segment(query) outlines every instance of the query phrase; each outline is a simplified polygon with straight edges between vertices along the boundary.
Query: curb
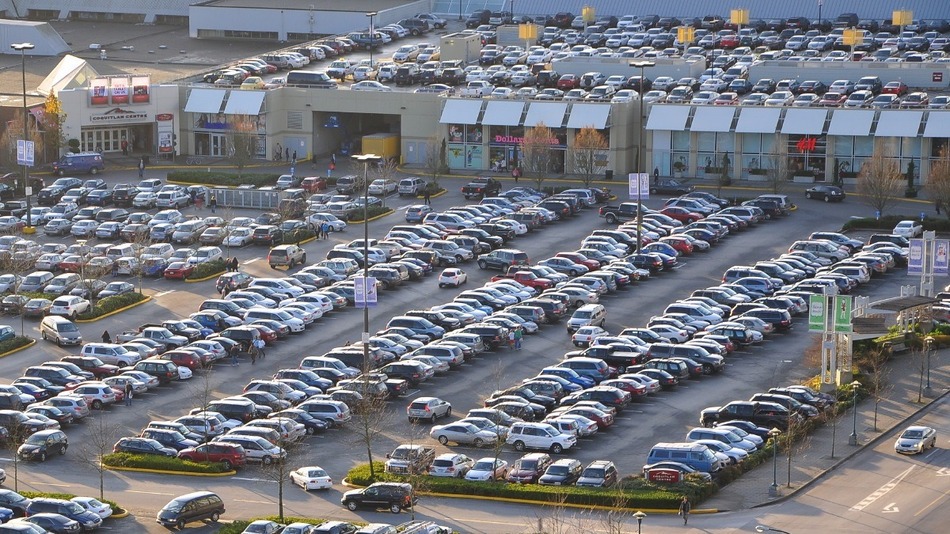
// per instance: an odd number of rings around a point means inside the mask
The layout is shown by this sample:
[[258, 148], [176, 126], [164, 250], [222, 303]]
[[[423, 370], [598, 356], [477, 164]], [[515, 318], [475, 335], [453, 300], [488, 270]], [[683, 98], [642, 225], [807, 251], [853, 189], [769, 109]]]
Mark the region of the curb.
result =
[[[446, 194], [447, 194], [448, 190], [444, 188], [442, 190], [434, 194], [430, 194], [430, 199], [435, 198], [437, 198]], [[415, 196], [416, 199], [424, 200], [425, 196], [417, 196], [419, 195]]]
[[935, 403], [950, 394], [950, 389], [942, 394], [934, 398], [929, 402], [908, 415], [904, 418], [897, 421], [890, 427], [883, 431], [878, 436], [862, 445], [853, 449], [849, 454], [842, 456], [840, 460], [826, 469], [822, 471], [787, 494], [780, 497], [774, 500], [749, 507], [754, 509], [781, 503], [795, 496], [799, 493], [825, 477], [834, 471], [845, 462], [868, 447], [873, 447], [886, 438], [890, 439], [890, 433], [896, 428], [903, 425], [909, 420], [916, 417], [923, 412], [933, 407]]
[[368, 220], [356, 220], [348, 221], [354, 224], [361, 224], [375, 221], [396, 212], [391, 208], [389, 208], [389, 211], [385, 212], [369, 218]]
[[0, 358], [3, 358], [33, 346], [37, 343], [36, 339], [30, 338], [30, 343], [24, 345], [11, 350], [0, 354]]
[[101, 319], [106, 318], [124, 311], [146, 303], [152, 300], [152, 296], [146, 296], [143, 300], [118, 309], [112, 311], [94, 318], [88, 319], [78, 319], [74, 322], [81, 323], [90, 323], [95, 322]]
[[131, 515], [129, 511], [123, 508], [121, 513], [115, 513], [115, 512], [107, 519], [121, 519], [129, 517]]
[[210, 477], [208, 478], [231, 476], [237, 474], [235, 470], [219, 473], [200, 473], [180, 471], [161, 470], [157, 469], [143, 468], [112, 466], [104, 466], [108, 469], [114, 471], [120, 471], [139, 472], [156, 474], [177, 475], [199, 477]]
[[[436, 492], [420, 491], [418, 493], [422, 495], [444, 498], [471, 499], [478, 500], [542, 506], [546, 506], [556, 504], [551, 502], [488, 496], [453, 494], [449, 494]], [[618, 507], [614, 507], [599, 505], [587, 505], [568, 503], [561, 503], [556, 506], [568, 508], [605, 511], [615, 511]], [[635, 510], [655, 514], [678, 514], [678, 510], [668, 509], [623, 508], [625, 510]], [[724, 510], [712, 509], [691, 509], [690, 514], [712, 514], [720, 512]], [[352, 488], [364, 488], [365, 486], [357, 485], [350, 482], [345, 477], [342, 482], [345, 487]]]
[[183, 280], [187, 283], [195, 283], [207, 281], [215, 278], [226, 272], [226, 269], [221, 271], [202, 278], [187, 279]]

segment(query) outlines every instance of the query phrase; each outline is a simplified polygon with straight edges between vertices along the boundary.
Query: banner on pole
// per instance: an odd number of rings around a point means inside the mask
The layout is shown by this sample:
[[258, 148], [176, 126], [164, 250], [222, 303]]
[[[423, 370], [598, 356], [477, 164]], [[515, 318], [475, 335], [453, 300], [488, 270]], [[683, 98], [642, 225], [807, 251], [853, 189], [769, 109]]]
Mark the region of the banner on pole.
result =
[[908, 275], [919, 275], [923, 273], [924, 251], [924, 243], [923, 239], [911, 239], [910, 241], [908, 263]]
[[823, 295], [811, 295], [809, 299], [808, 326], [808, 330], [811, 332], [823, 332], [825, 328], [825, 319], [826, 315], [825, 302], [826, 297]]
[[368, 277], [358, 276], [354, 278], [354, 303], [356, 308], [375, 307], [377, 304], [377, 281], [375, 277]]
[[639, 188], [639, 198], [642, 200], [648, 200], [650, 192], [650, 176], [646, 173], [630, 173], [628, 177], [628, 193], [631, 200], [635, 200], [638, 199], [638, 186]]
[[948, 259], [948, 252], [950, 252], [950, 240], [944, 239], [935, 240], [934, 255], [934, 275], [948, 276], [950, 273], [950, 259]]
[[17, 140], [16, 147], [17, 164], [34, 167], [35, 159], [35, 146], [33, 141], [23, 140]]
[[851, 320], [852, 314], [852, 298], [849, 296], [840, 295], [834, 297], [834, 331], [838, 333], [850, 333], [852, 330], [852, 324]]

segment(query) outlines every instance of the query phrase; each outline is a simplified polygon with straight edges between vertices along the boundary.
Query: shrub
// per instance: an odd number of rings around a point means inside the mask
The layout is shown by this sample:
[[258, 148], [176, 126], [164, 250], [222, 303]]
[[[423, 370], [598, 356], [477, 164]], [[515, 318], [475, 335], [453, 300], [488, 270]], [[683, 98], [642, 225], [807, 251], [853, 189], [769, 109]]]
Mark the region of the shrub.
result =
[[280, 173], [244, 173], [240, 174], [231, 172], [217, 171], [208, 172], [197, 170], [170, 171], [167, 176], [168, 181], [229, 187], [234, 187], [244, 184], [251, 184], [258, 187], [275, 185]]
[[97, 301], [90, 312], [82, 314], [77, 318], [87, 320], [97, 318], [114, 311], [145, 300], [146, 296], [137, 292], [133, 292], [114, 296], [110, 296]]
[[[74, 494], [50, 492], [21, 491], [20, 494], [25, 497], [30, 499], [37, 498], [49, 498], [69, 500], [77, 496]], [[126, 511], [113, 501], [106, 499], [97, 499], [103, 503], [109, 505], [112, 509], [114, 515], [125, 512]]]
[[288, 244], [293, 243], [298, 243], [305, 240], [316, 237], [313, 231], [309, 229], [298, 229], [284, 235], [283, 241]]
[[[393, 212], [392, 208], [381, 206], [370, 206], [367, 211], [367, 217], [371, 219], [375, 217]], [[363, 210], [361, 209], [353, 213], [350, 217], [350, 222], [359, 223], [363, 222]]]
[[216, 275], [225, 272], [226, 268], [224, 259], [218, 259], [220, 260], [215, 260], [198, 264], [192, 274], [188, 276], [188, 279], [201, 279]]
[[228, 470], [222, 463], [202, 462], [194, 462], [177, 458], [154, 455], [119, 452], [107, 454], [103, 458], [103, 463], [109, 467], [122, 467], [198, 473], [206, 473], [210, 474], [227, 472]]
[[33, 339], [25, 336], [18, 336], [11, 339], [0, 342], [0, 353], [5, 353], [19, 348], [28, 345]]
[[[327, 520], [320, 518], [298, 517], [285, 515], [282, 522], [278, 516], [273, 516], [254, 518], [258, 520], [268, 520], [281, 523], [285, 525], [298, 522], [313, 525], [318, 525]], [[219, 534], [241, 534], [244, 530], [253, 520], [236, 520], [227, 524], [223, 524], [216, 532]], [[352, 522], [354, 525], [365, 526], [366, 523], [360, 522]]]

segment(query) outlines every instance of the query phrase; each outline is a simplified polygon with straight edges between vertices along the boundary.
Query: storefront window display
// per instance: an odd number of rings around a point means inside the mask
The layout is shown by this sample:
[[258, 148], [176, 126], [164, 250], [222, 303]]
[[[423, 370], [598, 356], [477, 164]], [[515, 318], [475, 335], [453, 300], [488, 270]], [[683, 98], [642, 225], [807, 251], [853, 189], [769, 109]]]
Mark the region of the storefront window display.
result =
[[791, 176], [812, 176], [816, 182], [826, 182], [825, 167], [826, 144], [828, 139], [824, 136], [790, 135], [787, 142], [788, 166]]
[[740, 174], [743, 179], [757, 179], [753, 177], [768, 176], [769, 170], [780, 166], [775, 152], [777, 134], [741, 134], [742, 149]]
[[447, 163], [450, 168], [471, 168], [478, 169], [482, 168], [483, 154], [484, 150], [482, 144], [483, 138], [482, 127], [478, 125], [469, 125], [451, 124], [448, 129]]

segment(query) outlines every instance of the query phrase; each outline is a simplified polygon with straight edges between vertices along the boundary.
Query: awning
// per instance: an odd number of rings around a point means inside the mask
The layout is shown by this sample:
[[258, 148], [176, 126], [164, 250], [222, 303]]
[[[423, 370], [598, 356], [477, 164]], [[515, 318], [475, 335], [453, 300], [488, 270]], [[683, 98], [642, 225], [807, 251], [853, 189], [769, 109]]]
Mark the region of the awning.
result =
[[486, 125], [513, 126], [517, 126], [521, 124], [521, 118], [526, 102], [516, 101], [490, 100], [487, 105], [481, 124]]
[[781, 108], [774, 108], [742, 107], [735, 131], [737, 133], [775, 133], [777, 125], [781, 112]]
[[529, 104], [526, 116], [523, 124], [526, 127], [534, 127], [541, 123], [551, 128], [560, 128], [563, 124], [568, 105], [567, 103], [557, 103], [533, 102]]
[[247, 115], [256, 116], [260, 114], [265, 95], [264, 91], [231, 90], [229, 94], [227, 104], [226, 102], [224, 113], [234, 115]]
[[450, 99], [446, 101], [439, 122], [443, 124], [467, 124], [472, 125], [477, 124], [482, 105], [482, 99]]
[[926, 126], [922, 137], [934, 138], [932, 137], [950, 138], [950, 112], [929, 112]]
[[652, 105], [646, 128], [647, 130], [661, 130], [680, 131], [685, 129], [686, 124], [691, 108], [690, 106], [681, 106], [661, 104]]
[[880, 111], [875, 137], [917, 137], [923, 115], [923, 111]]
[[805, 135], [821, 135], [823, 132], [826, 118], [828, 113], [828, 109], [809, 109], [791, 108], [786, 111], [785, 117], [781, 132], [782, 134]]
[[610, 103], [596, 104], [586, 104], [574, 103], [571, 108], [567, 124], [567, 128], [577, 128], [592, 127], [596, 129], [602, 129], [606, 128], [611, 107]]
[[189, 95], [184, 111], [194, 113], [219, 113], [227, 90], [220, 89], [192, 89]]
[[736, 108], [732, 106], [704, 106], [696, 108], [690, 129], [690, 131], [703, 132], [729, 132], [732, 126], [732, 122], [736, 112]]
[[827, 135], [854, 136], [862, 137], [869, 135], [875, 112], [871, 110], [834, 110]]

